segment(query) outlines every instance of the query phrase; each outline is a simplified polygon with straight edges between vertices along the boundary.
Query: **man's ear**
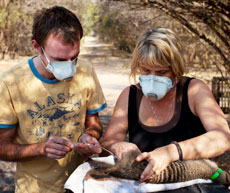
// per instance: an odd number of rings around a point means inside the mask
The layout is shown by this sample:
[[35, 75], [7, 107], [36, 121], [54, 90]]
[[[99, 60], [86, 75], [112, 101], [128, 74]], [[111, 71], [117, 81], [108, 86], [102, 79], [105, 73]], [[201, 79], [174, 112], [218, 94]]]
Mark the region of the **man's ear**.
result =
[[32, 42], [31, 40], [32, 46], [36, 52], [40, 54], [41, 52], [41, 47], [37, 42], [36, 40], [32, 40]]

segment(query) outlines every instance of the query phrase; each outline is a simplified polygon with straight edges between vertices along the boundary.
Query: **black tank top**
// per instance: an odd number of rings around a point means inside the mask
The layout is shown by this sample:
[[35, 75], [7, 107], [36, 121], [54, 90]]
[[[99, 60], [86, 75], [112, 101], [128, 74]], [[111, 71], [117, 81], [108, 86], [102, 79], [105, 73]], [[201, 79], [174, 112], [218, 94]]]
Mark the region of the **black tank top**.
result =
[[129, 96], [128, 113], [128, 123], [129, 141], [136, 144], [142, 152], [148, 152], [154, 150], [155, 148], [170, 144], [173, 141], [181, 141], [189, 139], [200, 135], [206, 132], [199, 118], [192, 113], [189, 107], [187, 94], [189, 82], [191, 81], [191, 78], [183, 77], [177, 85], [176, 92], [176, 104], [174, 113], [172, 118], [169, 122], [165, 124], [160, 126], [150, 127], [142, 124], [140, 121], [138, 116], [141, 99], [143, 95], [141, 89], [133, 85], [130, 88]]

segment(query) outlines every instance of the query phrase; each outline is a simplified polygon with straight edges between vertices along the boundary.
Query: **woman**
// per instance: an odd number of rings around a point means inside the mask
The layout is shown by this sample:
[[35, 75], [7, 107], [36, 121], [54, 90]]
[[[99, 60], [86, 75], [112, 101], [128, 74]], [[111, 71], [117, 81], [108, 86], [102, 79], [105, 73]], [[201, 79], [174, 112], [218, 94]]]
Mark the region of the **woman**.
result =
[[[171, 30], [163, 28], [159, 28], [149, 31], [142, 36], [139, 40], [134, 51], [133, 59], [131, 65], [131, 75], [136, 81], [136, 76], [140, 75], [138, 84], [125, 88], [120, 95], [116, 103], [112, 117], [104, 137], [101, 144], [116, 154], [119, 159], [123, 154], [138, 147], [143, 153], [137, 157], [137, 161], [147, 160], [148, 164], [140, 178], [141, 182], [153, 177], [164, 169], [173, 161], [215, 157], [230, 149], [230, 135], [229, 128], [223, 113], [214, 98], [209, 88], [201, 80], [184, 77], [185, 68], [181, 52], [181, 47], [175, 35]], [[124, 141], [128, 132], [129, 136], [129, 143]]]

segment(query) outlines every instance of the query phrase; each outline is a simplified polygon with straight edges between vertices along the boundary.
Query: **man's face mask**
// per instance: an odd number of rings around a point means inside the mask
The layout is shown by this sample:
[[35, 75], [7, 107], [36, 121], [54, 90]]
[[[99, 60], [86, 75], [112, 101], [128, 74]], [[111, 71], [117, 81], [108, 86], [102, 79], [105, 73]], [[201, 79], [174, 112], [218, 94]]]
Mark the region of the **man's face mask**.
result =
[[48, 63], [48, 64], [49, 65], [45, 66], [43, 61], [41, 57], [40, 56], [41, 61], [45, 67], [47, 71], [51, 72], [54, 76], [56, 79], [60, 80], [64, 80], [70, 78], [72, 78], [76, 73], [77, 56], [74, 60], [70, 61], [53, 61], [51, 62], [45, 52], [43, 48], [41, 48], [45, 56]]
[[139, 77], [141, 88], [142, 86], [142, 91], [145, 96], [150, 100], [152, 101], [156, 100], [160, 100], [161, 99], [165, 96], [169, 89], [173, 87], [171, 79], [170, 79], [167, 77], [161, 76], [147, 75], [143, 75]]

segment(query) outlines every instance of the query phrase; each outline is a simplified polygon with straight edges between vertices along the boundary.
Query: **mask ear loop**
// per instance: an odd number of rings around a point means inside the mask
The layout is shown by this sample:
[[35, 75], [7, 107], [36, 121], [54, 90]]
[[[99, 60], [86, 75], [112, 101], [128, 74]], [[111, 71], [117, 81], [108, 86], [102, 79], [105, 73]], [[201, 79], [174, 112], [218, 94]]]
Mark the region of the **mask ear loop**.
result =
[[53, 66], [52, 66], [50, 61], [43, 48], [44, 47], [41, 47], [42, 51], [43, 52], [46, 59], [48, 63], [47, 66], [45, 64], [40, 54], [40, 59], [45, 69], [49, 71], [50, 73], [54, 73], [52, 72], [53, 70]]
[[50, 63], [50, 61], [43, 48], [44, 47], [41, 47], [42, 51], [43, 52], [48, 63]]
[[45, 68], [46, 68], [45, 64], [41, 56], [40, 55], [40, 60], [44, 67]]
[[174, 82], [173, 80], [172, 87], [170, 88], [175, 88], [178, 81], [176, 80], [179, 78], [175, 77]]
[[77, 56], [74, 60], [75, 60], [74, 63], [75, 61], [75, 66], [76, 66], [78, 62], [78, 58]]
[[41, 46], [42, 51], [44, 54], [46, 58], [48, 63], [47, 66], [45, 64], [40, 54], [40, 59], [43, 66], [48, 72], [52, 73], [54, 72], [52, 72], [53, 68], [50, 64], [50, 62], [43, 48]]
[[170, 88], [175, 88], [176, 84], [176, 79], [174, 82], [173, 80], [172, 87]]

